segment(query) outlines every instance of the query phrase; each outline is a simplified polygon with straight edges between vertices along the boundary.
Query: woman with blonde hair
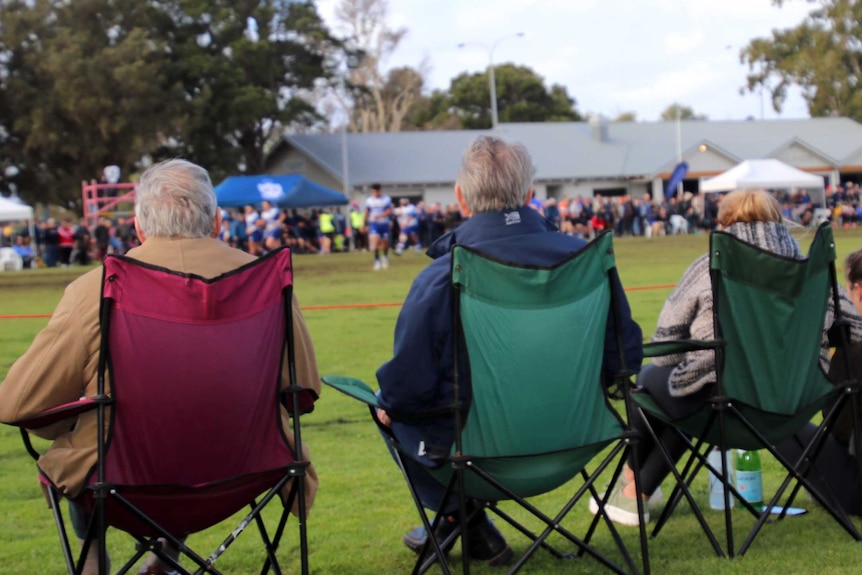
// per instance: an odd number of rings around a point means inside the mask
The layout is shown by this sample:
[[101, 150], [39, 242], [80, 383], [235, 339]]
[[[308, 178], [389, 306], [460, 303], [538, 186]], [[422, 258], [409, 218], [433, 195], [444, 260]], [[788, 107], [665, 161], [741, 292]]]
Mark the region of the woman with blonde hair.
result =
[[[716, 379], [714, 352], [705, 350], [653, 358], [652, 363], [643, 367], [637, 379], [638, 385], [673, 419], [678, 419], [697, 411], [710, 396]], [[799, 244], [782, 222], [781, 208], [777, 200], [765, 190], [746, 190], [732, 192], [720, 200], [717, 219], [718, 229], [734, 236], [747, 243], [783, 257], [799, 259], [805, 258]], [[661, 342], [689, 339], [709, 340], [714, 337], [712, 292], [709, 271], [709, 254], [704, 254], [691, 264], [663, 306], [652, 341]], [[653, 443], [642, 421], [637, 420], [634, 427], [641, 427], [642, 439], [638, 449], [641, 468], [641, 492], [650, 507], [661, 499], [659, 485], [670, 471], [657, 445]], [[621, 524], [638, 525], [638, 519], [632, 470], [627, 466], [619, 483], [614, 488], [607, 507], [611, 519]], [[685, 445], [672, 429], [658, 419], [649, 418], [653, 428], [670, 454], [677, 460], [685, 453]], [[862, 319], [856, 313], [850, 300], [842, 293], [842, 313], [851, 320], [851, 340], [862, 340]], [[831, 300], [824, 323], [823, 349], [820, 359], [827, 370], [829, 359], [826, 331], [832, 324], [833, 310]], [[598, 506], [591, 500], [591, 509], [596, 510]], [[648, 510], [644, 521], [649, 521]]]

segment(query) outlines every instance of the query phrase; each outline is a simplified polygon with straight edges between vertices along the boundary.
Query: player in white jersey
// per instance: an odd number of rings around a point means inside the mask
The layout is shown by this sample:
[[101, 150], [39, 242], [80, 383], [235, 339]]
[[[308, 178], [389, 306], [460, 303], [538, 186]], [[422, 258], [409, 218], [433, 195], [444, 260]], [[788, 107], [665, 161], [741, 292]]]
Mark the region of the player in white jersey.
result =
[[[372, 195], [366, 201], [366, 225], [368, 229], [369, 249], [374, 251], [374, 271], [388, 268], [388, 256], [390, 229], [390, 219], [393, 209], [391, 198], [381, 193], [381, 185], [376, 183], [371, 186]], [[380, 253], [381, 247], [383, 251], [382, 259]]]
[[415, 205], [409, 203], [407, 198], [400, 199], [400, 207], [395, 209], [395, 211], [399, 226], [399, 240], [395, 250], [396, 255], [402, 254], [409, 238], [417, 252], [421, 250], [421, 243], [419, 239], [419, 213]]

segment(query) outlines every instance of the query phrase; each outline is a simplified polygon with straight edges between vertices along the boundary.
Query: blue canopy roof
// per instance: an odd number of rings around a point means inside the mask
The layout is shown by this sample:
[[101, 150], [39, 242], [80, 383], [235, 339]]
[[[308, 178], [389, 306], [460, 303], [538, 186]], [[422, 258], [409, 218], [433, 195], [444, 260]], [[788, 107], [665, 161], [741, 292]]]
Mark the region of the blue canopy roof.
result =
[[265, 201], [281, 207], [292, 208], [348, 204], [348, 199], [343, 194], [329, 189], [309, 180], [298, 174], [289, 174], [285, 175], [269, 175], [233, 176], [226, 179], [215, 188], [219, 207], [234, 207], [255, 204]]

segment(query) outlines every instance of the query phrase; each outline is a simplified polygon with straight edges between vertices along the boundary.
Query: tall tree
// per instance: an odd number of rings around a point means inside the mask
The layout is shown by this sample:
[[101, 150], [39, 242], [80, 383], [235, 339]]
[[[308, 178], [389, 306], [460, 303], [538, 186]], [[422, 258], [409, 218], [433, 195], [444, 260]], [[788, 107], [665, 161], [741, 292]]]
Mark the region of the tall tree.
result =
[[145, 30], [134, 23], [147, 21], [148, 5], [131, 0], [104, 1], [84, 0], [72, 3], [61, 0], [14, 0], [0, 4], [0, 52], [3, 56], [0, 86], [3, 113], [8, 118], [0, 145], [7, 165], [3, 177], [8, 188], [15, 187], [27, 200], [73, 202], [80, 197], [80, 180], [98, 177], [105, 165], [116, 163], [127, 169], [169, 134], [170, 127], [160, 120], [169, 112], [172, 93], [162, 83], [163, 75], [159, 60], [164, 44], [148, 36]]
[[[790, 86], [799, 86], [808, 105], [809, 113], [813, 116], [842, 115], [862, 121], [862, 7], [862, 1], [853, 0], [807, 0], [817, 5], [803, 22], [796, 27], [773, 31], [771, 37], [754, 39], [741, 51], [740, 60], [749, 67], [747, 85], [742, 89], [752, 92], [764, 90], [770, 95], [773, 108], [780, 113]], [[777, 5], [783, 5], [784, 0], [772, 0]]]
[[386, 71], [387, 62], [407, 33], [407, 28], [392, 29], [387, 24], [388, 0], [341, 0], [336, 9], [336, 18], [347, 38], [345, 43], [349, 49], [359, 56], [354, 66], [344, 71], [348, 76], [351, 91], [349, 99], [341, 98], [342, 108], [350, 118], [349, 130], [356, 132], [396, 132], [402, 130], [404, 120], [413, 105], [421, 96], [424, 73], [421, 66], [417, 68], [404, 67]]
[[666, 108], [660, 115], [660, 119], [664, 121], [674, 121], [678, 119], [683, 120], [708, 120], [707, 116], [703, 114], [698, 114], [694, 112], [693, 108], [679, 103], [673, 103]]
[[429, 96], [422, 95], [412, 107], [404, 122], [403, 130], [458, 130], [463, 128], [460, 118], [451, 111], [451, 100], [448, 92], [443, 90], [434, 90]]
[[334, 44], [311, 1], [281, 0], [244, 1], [228, 0], [173, 0], [162, 4], [156, 26], [157, 34], [170, 40], [167, 70], [170, 83], [179, 86], [185, 106], [179, 122], [183, 125], [178, 142], [167, 142], [163, 153], [173, 154], [177, 146], [191, 159], [209, 168], [216, 180], [233, 173], [263, 171], [266, 152], [286, 129], [311, 125], [323, 121], [315, 110], [310, 94], [318, 80], [327, 76], [322, 57]]
[[[545, 87], [543, 78], [527, 67], [507, 63], [495, 67], [495, 75], [498, 115], [501, 122], [522, 122], [577, 121], [583, 119], [575, 108], [576, 102], [561, 85], [553, 85], [549, 89]], [[489, 79], [487, 71], [479, 73], [463, 73], [452, 80], [450, 90], [450, 107], [460, 120], [464, 128], [471, 129], [491, 128]]]

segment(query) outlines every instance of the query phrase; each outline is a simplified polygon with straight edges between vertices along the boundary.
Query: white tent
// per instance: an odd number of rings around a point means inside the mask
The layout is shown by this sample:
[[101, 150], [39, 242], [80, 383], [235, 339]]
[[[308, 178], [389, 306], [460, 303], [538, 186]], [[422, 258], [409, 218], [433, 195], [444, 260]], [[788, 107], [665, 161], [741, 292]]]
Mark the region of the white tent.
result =
[[29, 233], [31, 239], [35, 237], [35, 229], [34, 212], [33, 208], [25, 204], [0, 196], [0, 222], [14, 222], [27, 220], [29, 224]]
[[791, 188], [824, 189], [824, 179], [820, 176], [802, 171], [775, 159], [761, 159], [757, 160], [747, 160], [719, 175], [700, 181], [700, 192], [718, 192], [742, 189], [763, 188], [770, 189]]
[[0, 196], [0, 222], [7, 222], [29, 220], [32, 224], [34, 213], [33, 208], [31, 207]]

